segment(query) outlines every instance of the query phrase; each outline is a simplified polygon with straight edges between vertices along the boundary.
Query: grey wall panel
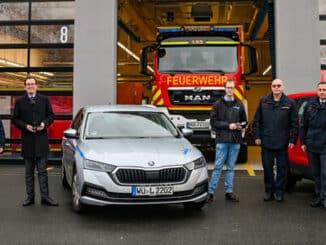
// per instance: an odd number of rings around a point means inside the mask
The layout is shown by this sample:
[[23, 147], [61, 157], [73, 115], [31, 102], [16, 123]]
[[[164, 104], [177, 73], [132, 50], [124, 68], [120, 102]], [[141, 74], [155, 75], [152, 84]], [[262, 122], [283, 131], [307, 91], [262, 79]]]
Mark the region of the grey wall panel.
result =
[[74, 107], [74, 116], [79, 108], [85, 105], [108, 104], [116, 104], [116, 64], [117, 54], [116, 56], [117, 38], [117, 0], [95, 0], [91, 1], [87, 0], [79, 0], [75, 2], [75, 29], [74, 52], [74, 81], [73, 85]]
[[320, 78], [320, 55], [319, 24], [318, 0], [274, 0], [275, 4], [274, 8], [275, 14], [276, 62], [276, 76], [285, 81], [285, 93], [291, 93], [310, 90], [314, 90], [316, 84]]

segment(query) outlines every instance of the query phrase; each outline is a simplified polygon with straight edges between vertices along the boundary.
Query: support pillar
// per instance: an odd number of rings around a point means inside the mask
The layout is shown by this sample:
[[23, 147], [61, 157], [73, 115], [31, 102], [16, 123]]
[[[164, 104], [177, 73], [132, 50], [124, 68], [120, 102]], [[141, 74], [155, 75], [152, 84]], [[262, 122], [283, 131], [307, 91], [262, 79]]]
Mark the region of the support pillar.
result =
[[320, 45], [319, 22], [318, 0], [274, 0], [275, 31], [276, 71], [276, 77], [282, 79], [285, 83], [285, 93], [291, 93], [314, 90], [318, 81], [320, 80]]
[[117, 78], [116, 80], [117, 66], [117, 0], [95, 0], [91, 1], [87, 0], [79, 0], [75, 2], [75, 26], [74, 55], [74, 70], [73, 93], [73, 114], [76, 114], [80, 107], [87, 105], [106, 104], [116, 104]]

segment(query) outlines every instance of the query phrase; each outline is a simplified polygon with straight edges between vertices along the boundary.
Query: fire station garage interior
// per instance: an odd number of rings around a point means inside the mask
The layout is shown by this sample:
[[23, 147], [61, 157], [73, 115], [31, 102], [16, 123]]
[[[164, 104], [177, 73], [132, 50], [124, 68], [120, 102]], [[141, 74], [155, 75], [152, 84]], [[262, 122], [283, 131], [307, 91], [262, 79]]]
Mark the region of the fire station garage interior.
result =
[[[5, 0], [0, 2], [0, 115], [5, 129], [5, 151], [0, 156], [1, 211], [0, 216], [0, 244], [151, 244], [212, 244], [324, 244], [325, 234], [321, 232], [326, 226], [324, 221], [325, 211], [311, 209], [308, 204], [314, 193], [314, 182], [305, 178], [294, 178], [283, 203], [264, 204], [262, 197], [264, 190], [260, 147], [254, 145], [251, 124], [258, 104], [261, 98], [271, 92], [271, 81], [276, 78], [284, 80], [286, 94], [314, 91], [317, 81], [326, 81], [326, 0], [230, 0], [226, 1], [124, 0], [107, 1], [103, 0]], [[226, 80], [234, 80], [236, 84], [235, 97], [245, 105], [249, 124], [243, 134], [246, 144], [241, 150], [235, 173], [235, 189], [241, 200], [239, 204], [227, 203], [223, 197], [223, 173], [216, 196], [216, 201], [199, 211], [184, 211], [174, 206], [126, 206], [90, 207], [90, 212], [79, 215], [72, 213], [70, 192], [61, 187], [61, 142], [64, 130], [68, 129], [79, 107], [94, 104], [151, 104], [162, 108], [169, 113], [169, 117], [178, 128], [189, 127], [194, 133], [190, 141], [202, 151], [208, 162], [209, 176], [214, 167], [215, 147], [209, 125], [209, 115], [212, 104], [224, 94], [223, 86]], [[24, 82], [27, 75], [31, 75], [38, 79], [38, 92], [49, 97], [55, 114], [55, 121], [48, 130], [50, 149], [48, 172], [51, 194], [59, 201], [59, 208], [42, 207], [37, 204], [29, 209], [20, 207], [25, 195], [23, 160], [21, 156], [21, 132], [13, 125], [12, 115], [16, 99], [24, 93]], [[34, 187], [38, 192], [38, 181]]]

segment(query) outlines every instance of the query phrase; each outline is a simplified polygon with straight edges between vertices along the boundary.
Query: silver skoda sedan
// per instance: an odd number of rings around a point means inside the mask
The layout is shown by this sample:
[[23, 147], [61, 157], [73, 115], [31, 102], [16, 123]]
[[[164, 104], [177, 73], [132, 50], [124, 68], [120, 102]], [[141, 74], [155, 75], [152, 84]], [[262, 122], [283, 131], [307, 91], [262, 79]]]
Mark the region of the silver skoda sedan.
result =
[[134, 106], [116, 105], [114, 106], [91, 106], [82, 108], [75, 117], [70, 128], [65, 131], [62, 143], [63, 154], [62, 163], [62, 182], [64, 186], [71, 187], [73, 208], [77, 212], [82, 211], [86, 205], [97, 205], [101, 206], [108, 205], [140, 204], [145, 205], [182, 203], [187, 208], [201, 209], [204, 205], [207, 195], [208, 174], [206, 161], [201, 152], [189, 143], [185, 136], [192, 134], [190, 130], [179, 131], [163, 112], [152, 106]]

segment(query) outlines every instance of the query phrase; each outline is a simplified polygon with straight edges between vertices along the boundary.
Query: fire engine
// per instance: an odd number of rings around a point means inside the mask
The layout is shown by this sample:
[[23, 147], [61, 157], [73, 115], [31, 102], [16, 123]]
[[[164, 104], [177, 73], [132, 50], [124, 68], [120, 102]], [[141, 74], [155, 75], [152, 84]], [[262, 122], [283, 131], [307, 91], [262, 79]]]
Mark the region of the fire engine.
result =
[[[143, 48], [141, 58], [141, 73], [149, 75], [147, 70], [149, 55], [153, 51], [153, 65], [154, 71], [152, 84], [152, 94], [151, 103], [162, 108], [165, 112], [175, 124], [178, 128], [188, 128], [193, 130], [193, 134], [190, 140], [193, 144], [203, 149], [208, 149], [214, 145], [214, 134], [211, 130], [209, 121], [210, 111], [214, 102], [225, 94], [224, 85], [226, 81], [234, 80], [236, 84], [235, 97], [247, 107], [245, 92], [244, 75], [252, 73], [257, 70], [256, 53], [254, 48], [243, 43], [243, 34], [241, 26], [231, 27], [207, 26], [185, 26], [183, 27], [158, 27], [157, 39], [155, 44]], [[239, 154], [238, 162], [245, 162], [247, 159], [247, 152], [245, 144]], [[244, 62], [244, 56], [246, 56], [246, 62]]]

